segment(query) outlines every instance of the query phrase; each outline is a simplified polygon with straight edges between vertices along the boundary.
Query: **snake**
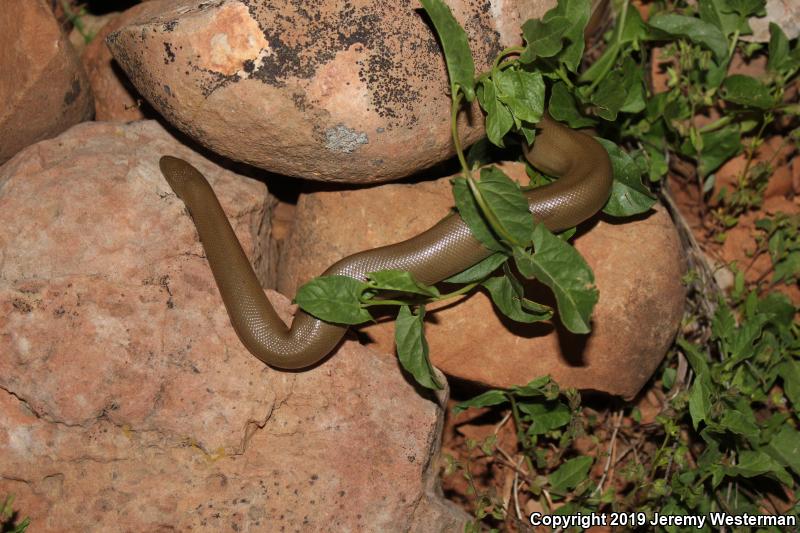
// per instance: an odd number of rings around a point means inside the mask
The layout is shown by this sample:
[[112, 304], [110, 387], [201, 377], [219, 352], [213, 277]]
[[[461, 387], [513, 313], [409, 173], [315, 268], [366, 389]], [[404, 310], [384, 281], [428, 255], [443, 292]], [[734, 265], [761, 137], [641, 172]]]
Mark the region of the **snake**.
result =
[[[290, 327], [286, 326], [269, 301], [211, 186], [202, 174], [188, 162], [174, 156], [163, 156], [158, 163], [162, 174], [178, 198], [183, 201], [194, 223], [207, 259], [233, 327], [244, 346], [256, 357], [268, 365], [280, 369], [295, 370], [313, 366], [333, 351], [345, 335], [348, 326], [323, 321], [299, 309], [296, 313]], [[533, 146], [523, 145], [523, 154], [535, 168], [559, 179], [525, 192], [532, 218], [552, 231], [561, 231], [575, 226], [591, 217], [604, 206], [610, 195], [612, 184], [612, 166], [606, 150], [590, 135], [564, 126], [545, 113], [538, 125]], [[425, 231], [405, 241], [356, 253], [340, 260], [326, 270], [323, 276], [342, 275], [366, 282], [369, 273], [384, 270], [402, 270], [410, 272], [415, 279], [426, 285], [436, 284], [478, 263], [493, 253], [478, 240], [458, 213], [453, 212]]]

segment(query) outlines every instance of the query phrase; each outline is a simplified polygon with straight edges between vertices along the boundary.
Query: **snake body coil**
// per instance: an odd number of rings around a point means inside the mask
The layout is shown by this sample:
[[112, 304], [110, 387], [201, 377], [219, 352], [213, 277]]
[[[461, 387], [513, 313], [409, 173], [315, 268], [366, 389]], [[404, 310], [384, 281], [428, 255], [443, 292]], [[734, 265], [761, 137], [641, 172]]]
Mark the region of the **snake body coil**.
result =
[[[182, 159], [166, 156], [160, 159], [161, 171], [174, 191], [185, 203], [194, 221], [233, 327], [248, 350], [268, 365], [285, 369], [296, 369], [313, 365], [332, 352], [348, 328], [324, 322], [299, 310], [288, 330], [265, 296], [263, 290], [210, 185], [196, 169]], [[554, 232], [574, 226], [590, 217], [603, 207], [609, 196], [612, 180], [611, 165], [605, 149], [588, 135], [567, 128], [545, 116], [537, 126], [539, 130], [533, 148], [526, 152], [527, 159], [539, 169], [561, 179], [527, 193], [530, 210], [534, 218]], [[433, 284], [464, 270], [487, 257], [491, 252], [475, 239], [461, 217], [454, 214], [446, 217], [425, 232], [403, 242], [358, 253], [342, 259], [327, 270], [323, 275], [344, 275], [363, 281], [370, 272], [390, 269], [407, 270], [422, 283]]]

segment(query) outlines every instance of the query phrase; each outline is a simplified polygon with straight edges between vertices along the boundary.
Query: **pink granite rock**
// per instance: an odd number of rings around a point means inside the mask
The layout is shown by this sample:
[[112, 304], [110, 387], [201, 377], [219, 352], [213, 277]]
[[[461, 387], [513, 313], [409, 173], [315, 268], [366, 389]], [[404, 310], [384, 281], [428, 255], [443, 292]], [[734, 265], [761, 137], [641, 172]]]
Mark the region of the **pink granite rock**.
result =
[[82, 53], [81, 59], [86, 70], [95, 98], [96, 120], [105, 121], [130, 121], [148, 118], [156, 118], [157, 114], [137, 91], [124, 72], [114, 59], [106, 43], [107, 36], [135, 18], [163, 10], [166, 5], [171, 4], [172, 0], [157, 0], [136, 4], [124, 12], [111, 15], [111, 19], [102, 27]]
[[2, 14], [0, 18], [0, 115], [0, 163], [4, 162], [21, 149], [40, 140], [55, 136], [79, 122], [91, 119], [93, 112], [93, 102], [89, 84], [78, 57], [66, 36], [62, 32], [46, 0], [5, 0], [2, 4]]
[[[432, 362], [446, 374], [493, 387], [507, 387], [550, 373], [563, 386], [597, 390], [626, 397], [634, 396], [651, 376], [671, 344], [683, 313], [684, 291], [681, 280], [684, 269], [683, 256], [675, 228], [665, 210], [659, 206], [649, 216], [621, 223], [598, 222], [574, 241], [594, 271], [600, 295], [593, 317], [593, 333], [587, 337], [571, 335], [561, 327], [542, 323], [528, 326], [512, 323], [497, 312], [487, 295], [480, 291], [457, 302], [449, 301], [429, 308], [426, 329]], [[278, 268], [278, 290], [291, 296], [299, 285], [324, 271], [328, 265], [355, 252], [403, 240], [427, 229], [446, 214], [453, 203], [448, 178], [412, 185], [392, 184], [361, 190], [317, 192], [301, 196], [291, 234], [287, 239]], [[394, 342], [393, 321], [385, 321], [362, 328], [381, 352], [392, 351]], [[549, 291], [533, 284], [527, 288], [532, 298], [553, 304]], [[517, 163], [505, 166], [507, 172], [518, 180], [524, 178], [524, 168]]]
[[[392, 180], [425, 168], [454, 154], [449, 127], [449, 87], [445, 64], [433, 30], [426, 22], [416, 1], [385, 2], [380, 0], [299, 3], [291, 0], [226, 0], [213, 2], [182, 0], [157, 16], [142, 17], [109, 36], [111, 50], [138, 89], [167, 120], [215, 152], [277, 173], [311, 179], [360, 183]], [[520, 42], [520, 25], [525, 19], [541, 15], [556, 2], [552, 0], [521, 1], [449, 0], [448, 4], [469, 35], [478, 71], [485, 70], [502, 47]], [[483, 133], [483, 120], [475, 104], [470, 115], [462, 113], [461, 132], [466, 145], [478, 139]]]
[[[406, 381], [396, 364], [349, 340], [337, 354], [308, 372], [281, 372], [268, 368], [245, 351], [234, 334], [188, 215], [158, 171], [158, 158], [167, 152], [188, 159], [209, 177], [249, 254], [254, 254], [254, 238], [268, 200], [263, 184], [232, 174], [181, 145], [154, 121], [129, 124], [91, 123], [79, 125], [59, 137], [25, 149], [0, 169], [0, 376], [0, 494], [16, 494], [15, 508], [33, 520], [31, 531], [225, 531], [336, 530], [431, 531], [460, 529], [466, 517], [436, 496], [436, 457], [443, 411]], [[270, 294], [284, 318], [289, 315], [287, 299]]]

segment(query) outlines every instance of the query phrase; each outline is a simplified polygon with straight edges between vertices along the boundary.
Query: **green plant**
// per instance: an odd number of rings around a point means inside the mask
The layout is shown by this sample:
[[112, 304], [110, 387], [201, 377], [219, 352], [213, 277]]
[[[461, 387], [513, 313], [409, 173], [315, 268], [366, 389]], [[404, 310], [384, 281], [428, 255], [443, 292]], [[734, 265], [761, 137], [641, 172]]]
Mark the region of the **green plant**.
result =
[[[800, 513], [797, 497], [800, 399], [800, 327], [795, 306], [783, 295], [768, 290], [777, 283], [796, 284], [800, 267], [798, 215], [779, 214], [756, 223], [762, 233], [756, 254], [769, 253], [775, 271], [770, 285], [747, 286], [740, 271], [727, 298], [704, 283], [709, 275], [686, 276], [696, 301], [681, 338], [665, 362], [654, 388], [665, 397], [665, 405], [655, 422], [640, 426], [640, 412], [628, 406], [604, 417], [580, 407], [572, 391], [560, 396], [556, 385], [539, 379], [524, 387], [490, 391], [459, 405], [457, 409], [509, 405], [517, 436], [517, 450], [499, 451], [493, 438], [469, 448], [516, 470], [515, 484], [542, 509], [563, 515], [579, 512], [630, 513], [631, 522], [617, 526], [645, 531], [711, 531], [724, 516], [747, 513], [761, 524], [759, 531], [779, 531]], [[747, 163], [730, 195], [723, 193], [714, 212], [708, 213], [720, 228], [733, 227], [741, 214], [760, 205], [771, 164], [752, 164], [767, 131], [777, 131], [779, 121], [796, 128], [797, 103], [782, 100], [800, 70], [800, 45], [790, 43], [778, 26], [771, 24], [769, 46], [747, 43], [739, 38], [750, 32], [746, 19], [763, 12], [763, 0], [700, 0], [693, 6], [680, 2], [656, 2], [646, 23], [628, 1], [618, 2], [617, 25], [605, 34], [605, 51], [590, 64], [583, 60], [583, 26], [588, 18], [588, 1], [563, 0], [540, 21], [527, 21], [522, 29], [527, 46], [505, 50], [490, 73], [477, 77], [490, 141], [500, 145], [509, 131], [529, 136], [527, 118], [515, 114], [501, 98], [487, 104], [487, 95], [499, 94], [503, 71], [526, 72], [532, 88], [542, 78], [550, 115], [575, 127], [594, 126], [603, 136], [630, 148], [631, 190], [639, 192], [638, 175], [644, 170], [657, 188], [670, 169], [685, 173], [705, 195], [713, 188], [715, 170], [744, 150]], [[642, 74], [656, 46], [671, 63], [667, 68], [668, 88], [652, 95]], [[475, 518], [489, 524], [507, 521], [513, 513], [476, 488]], [[743, 57], [767, 57], [767, 72], [762, 79], [728, 72], [736, 54]], [[694, 514], [706, 518], [700, 528], [651, 523], [656, 514]], [[589, 454], [577, 452], [573, 443], [577, 435], [592, 435], [598, 443]], [[558, 421], [549, 435], [530, 437], [531, 428], [553, 420]], [[449, 460], [449, 469], [469, 477], [470, 462]], [[731, 523], [732, 531], [751, 531], [747, 523]], [[572, 484], [559, 487], [561, 471]], [[519, 393], [538, 389], [538, 396]], [[536, 407], [520, 408], [532, 399]], [[615, 453], [621, 441], [626, 451]], [[622, 182], [618, 166], [614, 178]]]
[[[397, 306], [396, 345], [401, 364], [424, 387], [438, 388], [428, 357], [428, 348], [424, 336], [425, 305], [460, 295], [479, 287], [486, 290], [499, 310], [512, 320], [528, 323], [551, 319], [554, 314], [552, 308], [527, 299], [522, 286], [525, 279], [536, 279], [551, 289], [555, 296], [561, 321], [572, 333], [585, 334], [590, 331], [590, 317], [598, 298], [593, 273], [580, 255], [568, 242], [575, 230], [569, 230], [557, 236], [531, 218], [524, 192], [532, 183], [524, 187], [512, 180], [495, 166], [485, 166], [479, 170], [480, 180], [474, 178], [478, 166], [484, 163], [485, 145], [465, 156], [456, 128], [456, 120], [463, 103], [477, 99], [486, 113], [486, 128], [489, 141], [499, 147], [505, 147], [511, 134], [521, 135], [527, 143], [535, 143], [535, 125], [545, 113], [544, 103], [549, 79], [523, 62], [535, 45], [504, 50], [495, 59], [491, 71], [477, 76], [465, 33], [442, 0], [423, 0], [423, 6], [433, 22], [443, 47], [450, 80], [451, 98], [451, 130], [462, 175], [452, 180], [455, 206], [476, 238], [494, 253], [483, 261], [444, 282], [461, 287], [443, 295], [434, 287], [422, 285], [407, 272], [391, 271], [370, 273], [367, 283], [342, 276], [318, 277], [298, 289], [295, 300], [304, 311], [325, 321], [344, 324], [359, 324], [372, 320], [369, 307]], [[612, 216], [623, 217], [648, 211], [655, 200], [641, 182], [643, 167], [612, 142], [599, 139], [610, 155], [614, 173], [614, 184], [604, 212]], [[589, 0], [572, 3], [580, 7], [579, 19], [564, 26], [567, 35], [581, 35], [588, 18]], [[561, 54], [570, 61], [565, 68], [574, 69], [575, 57], [580, 58], [583, 48], [570, 45]], [[540, 184], [548, 179], [532, 173]]]
[[800, 278], [800, 214], [788, 215], [784, 213], [778, 213], [773, 217], [757, 220], [756, 227], [763, 232], [758, 239], [758, 247], [754, 254], [754, 258], [761, 253], [768, 252], [773, 266], [773, 273], [771, 285], [782, 283], [789, 285], [796, 284]]
[[85, 7], [81, 6], [75, 11], [72, 4], [69, 0], [61, 0], [61, 5], [67, 19], [73, 26], [83, 39], [85, 44], [89, 44], [95, 36], [95, 32], [88, 31], [85, 27], [83, 19], [87, 14]]
[[0, 504], [0, 530], [4, 533], [25, 533], [31, 521], [28, 517], [19, 522], [18, 512], [13, 510], [14, 495], [8, 495]]

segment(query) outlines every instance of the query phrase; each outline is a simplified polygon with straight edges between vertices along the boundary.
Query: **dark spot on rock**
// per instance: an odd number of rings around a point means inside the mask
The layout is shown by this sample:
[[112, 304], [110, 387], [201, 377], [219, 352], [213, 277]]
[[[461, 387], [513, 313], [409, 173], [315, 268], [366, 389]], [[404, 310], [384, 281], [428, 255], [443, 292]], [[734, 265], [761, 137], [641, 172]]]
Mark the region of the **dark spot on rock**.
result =
[[70, 88], [64, 96], [63, 102], [65, 107], [72, 105], [77, 99], [81, 93], [81, 86], [80, 82], [77, 78], [73, 80]]
[[253, 60], [249, 59], [245, 60], [243, 64], [243, 68], [245, 72], [250, 73], [254, 71], [255, 69], [255, 63]]
[[292, 93], [292, 100], [294, 104], [295, 108], [302, 112], [305, 112], [307, 107], [307, 102], [305, 93], [296, 91]]
[[177, 26], [178, 22], [177, 20], [172, 20], [164, 23], [163, 22], [162, 29], [166, 32], [172, 32], [175, 28]]
[[32, 311], [32, 307], [27, 301], [20, 299], [16, 298], [12, 300], [12, 305], [14, 309], [22, 313], [29, 313]]
[[165, 41], [164, 45], [165, 51], [165, 56], [164, 63], [167, 64], [174, 62], [176, 58], [176, 56], [171, 47], [171, 43]]
[[[333, 60], [339, 52], [351, 50], [365, 57], [356, 63], [360, 80], [371, 92], [372, 107], [382, 116], [392, 120], [393, 125], [411, 125], [418, 120], [415, 114], [421, 95], [417, 85], [408, 80], [412, 76], [440, 74], [442, 60], [431, 53], [419, 54], [415, 50], [425, 51], [437, 45], [432, 32], [420, 32], [418, 19], [410, 0], [403, 0], [390, 5], [375, 1], [361, 7], [345, 1], [336, 13], [325, 12], [322, 5], [301, 0], [288, 0], [288, 5], [277, 6], [272, 3], [241, 0], [248, 8], [251, 15], [258, 23], [269, 45], [270, 53], [262, 58], [250, 76], [274, 87], [283, 87], [290, 78], [311, 79], [316, 75], [320, 67]], [[286, 35], [297, 35], [297, 27], [307, 28], [299, 37], [289, 40]], [[403, 53], [397, 56], [397, 42], [402, 43]], [[392, 20], [393, 24], [387, 27], [386, 19]], [[385, 16], [387, 8], [393, 12]]]
[[170, 86], [165, 84], [166, 85], [163, 85], [164, 92], [169, 96], [173, 96]]

